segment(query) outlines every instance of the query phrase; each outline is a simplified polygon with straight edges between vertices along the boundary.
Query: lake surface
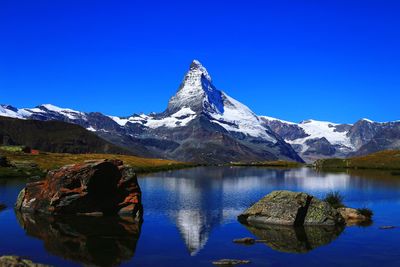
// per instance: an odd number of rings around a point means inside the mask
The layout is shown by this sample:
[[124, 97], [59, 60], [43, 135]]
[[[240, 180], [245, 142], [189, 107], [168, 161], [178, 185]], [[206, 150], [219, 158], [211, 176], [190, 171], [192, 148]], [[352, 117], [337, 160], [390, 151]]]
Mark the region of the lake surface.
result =
[[[209, 266], [213, 260], [227, 258], [248, 259], [252, 262], [249, 266], [373, 266], [400, 266], [400, 228], [380, 231], [379, 226], [388, 225], [400, 226], [400, 177], [377, 171], [368, 171], [348, 173], [318, 173], [311, 169], [294, 169], [290, 170], [241, 167], [205, 167], [151, 174], [138, 178], [143, 193], [144, 219], [142, 226], [125, 219], [109, 218], [75, 218], [33, 217], [16, 214], [12, 208], [19, 191], [24, 187], [24, 181], [0, 179], [0, 201], [9, 207], [0, 213], [0, 254], [25, 256], [37, 262], [61, 266]], [[248, 228], [236, 221], [237, 215], [269, 192], [283, 189], [306, 192], [322, 198], [329, 191], [340, 191], [345, 197], [345, 204], [352, 207], [369, 207], [375, 212], [372, 225], [364, 227], [348, 227], [344, 229], [298, 229], [274, 227], [263, 229]], [[233, 239], [247, 236], [265, 239], [266, 243], [245, 246], [232, 243]]]

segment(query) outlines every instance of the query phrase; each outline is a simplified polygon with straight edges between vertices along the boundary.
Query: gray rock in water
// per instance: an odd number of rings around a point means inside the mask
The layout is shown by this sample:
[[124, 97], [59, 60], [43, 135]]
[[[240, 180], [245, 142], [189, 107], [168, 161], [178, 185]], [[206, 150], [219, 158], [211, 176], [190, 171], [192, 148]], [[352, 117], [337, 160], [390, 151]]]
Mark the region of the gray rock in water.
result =
[[245, 211], [245, 212], [238, 216], [239, 221], [242, 223], [255, 226], [261, 226], [266, 224], [295, 226], [310, 225], [340, 225], [344, 224], [344, 219], [337, 210], [333, 208], [326, 202], [324, 202], [308, 194], [300, 192], [282, 191], [273, 191]]

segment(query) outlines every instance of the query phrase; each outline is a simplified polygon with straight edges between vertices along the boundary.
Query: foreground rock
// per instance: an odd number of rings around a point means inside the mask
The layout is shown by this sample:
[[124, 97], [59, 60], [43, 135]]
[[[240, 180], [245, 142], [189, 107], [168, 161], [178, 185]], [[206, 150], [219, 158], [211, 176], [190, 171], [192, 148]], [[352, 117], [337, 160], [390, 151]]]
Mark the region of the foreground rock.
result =
[[337, 238], [341, 234], [344, 229], [344, 225], [332, 226], [299, 226], [295, 227], [293, 226], [271, 225], [265, 225], [261, 227], [256, 227], [247, 225], [246, 228], [255, 236], [261, 240], [255, 243], [262, 243], [274, 250], [287, 253], [307, 253], [321, 246], [328, 244]]
[[343, 207], [342, 208], [338, 208], [338, 211], [342, 216], [345, 220], [347, 226], [360, 225], [366, 224], [369, 222], [371, 222], [371, 217], [368, 217], [362, 214], [361, 213], [359, 210], [353, 208]]
[[16, 212], [18, 222], [25, 231], [27, 235], [41, 240], [45, 249], [52, 255], [73, 261], [83, 266], [100, 266], [104, 267], [118, 266], [134, 257], [136, 246], [140, 236], [141, 230], [141, 222], [136, 222], [134, 218], [126, 216], [121, 217], [117, 216], [107, 216], [103, 217], [89, 216], [57, 216]]
[[108, 215], [117, 214], [134, 216], [137, 220], [141, 220], [142, 216], [141, 193], [135, 173], [130, 169], [124, 167], [122, 161], [114, 160], [100, 160], [96, 161], [88, 161], [82, 164], [68, 165], [56, 170], [49, 172], [44, 180], [28, 183], [24, 189], [20, 192], [16, 205], [16, 209], [24, 212], [35, 213], [35, 212], [55, 215], [60, 214], [103, 214]]
[[273, 191], [249, 208], [242, 214], [238, 216], [239, 221], [245, 224], [256, 226], [270, 225], [303, 226], [311, 225], [328, 226], [342, 225], [345, 223], [344, 219], [337, 210], [333, 208], [326, 202], [324, 202], [306, 193], [285, 191]]
[[32, 261], [16, 256], [1, 256], [0, 259], [0, 266], [5, 267], [51, 267], [48, 265], [46, 265], [34, 263]]
[[220, 266], [232, 266], [242, 264], [249, 264], [250, 262], [249, 260], [245, 260], [229, 259], [222, 259], [217, 261], [211, 262], [215, 265]]

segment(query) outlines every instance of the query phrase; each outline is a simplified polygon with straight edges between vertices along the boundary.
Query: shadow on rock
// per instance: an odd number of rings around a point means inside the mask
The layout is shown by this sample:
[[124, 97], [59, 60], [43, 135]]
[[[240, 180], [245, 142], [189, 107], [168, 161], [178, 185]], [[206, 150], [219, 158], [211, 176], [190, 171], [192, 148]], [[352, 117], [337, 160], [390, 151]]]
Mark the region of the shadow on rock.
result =
[[117, 266], [124, 262], [133, 258], [141, 229], [141, 223], [135, 222], [133, 218], [117, 217], [63, 216], [61, 217], [37, 215], [17, 212], [17, 217], [21, 226], [22, 226], [28, 235], [43, 240], [45, 248], [49, 253], [83, 264], [93, 266]]
[[292, 253], [306, 253], [321, 246], [326, 245], [333, 241], [341, 234], [344, 229], [344, 226], [303, 226], [295, 227], [291, 226], [263, 225], [262, 227], [246, 226], [246, 228], [259, 239], [268, 246], [273, 249], [281, 252]]

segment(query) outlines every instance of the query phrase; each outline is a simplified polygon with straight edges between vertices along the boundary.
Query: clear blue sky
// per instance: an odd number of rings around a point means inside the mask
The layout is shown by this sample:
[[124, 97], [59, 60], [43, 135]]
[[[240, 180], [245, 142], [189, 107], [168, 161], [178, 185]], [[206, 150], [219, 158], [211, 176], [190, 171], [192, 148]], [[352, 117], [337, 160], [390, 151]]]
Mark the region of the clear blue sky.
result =
[[170, 96], [174, 94], [192, 59], [198, 59], [207, 67], [217, 87], [247, 105], [257, 113], [294, 121], [311, 118], [341, 122], [352, 122], [363, 117], [379, 121], [400, 120], [400, 1], [370, 0], [330, 0], [228, 1], [144, 1], [25, 0], [0, 0], [0, 102], [22, 107], [30, 107], [45, 103], [87, 111], [100, 111], [107, 114], [125, 116], [137, 112], [164, 111]]

